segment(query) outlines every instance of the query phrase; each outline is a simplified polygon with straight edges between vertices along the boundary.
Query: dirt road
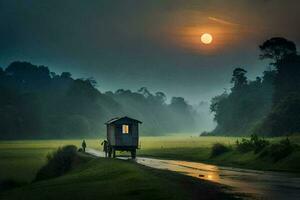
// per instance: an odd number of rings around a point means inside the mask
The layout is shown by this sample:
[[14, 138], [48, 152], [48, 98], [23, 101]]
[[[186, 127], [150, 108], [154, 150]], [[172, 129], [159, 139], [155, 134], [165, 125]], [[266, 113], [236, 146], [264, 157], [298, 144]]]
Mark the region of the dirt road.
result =
[[[163, 169], [178, 172], [190, 176], [215, 182], [232, 187], [233, 188], [232, 192], [244, 193], [257, 199], [287, 200], [285, 199], [300, 200], [300, 174], [277, 172], [250, 170], [217, 166], [196, 162], [191, 162], [175, 160], [168, 160], [151, 158], [137, 157], [135, 161], [139, 164], [158, 169]], [[98, 157], [104, 157], [104, 153], [93, 149], [87, 149], [87, 152]], [[131, 159], [126, 157], [117, 157], [120, 159]]]

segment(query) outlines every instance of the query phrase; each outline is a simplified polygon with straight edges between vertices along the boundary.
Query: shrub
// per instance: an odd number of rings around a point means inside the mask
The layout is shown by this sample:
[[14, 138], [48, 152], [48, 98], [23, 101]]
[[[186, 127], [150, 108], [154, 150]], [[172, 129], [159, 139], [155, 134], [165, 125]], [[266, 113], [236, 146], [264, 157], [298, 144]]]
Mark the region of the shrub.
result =
[[284, 139], [283, 139], [278, 143], [270, 145], [266, 150], [261, 153], [261, 156], [269, 156], [274, 160], [272, 161], [276, 162], [286, 157], [292, 153], [295, 147], [293, 146], [288, 138]]
[[7, 179], [0, 181], [0, 192], [2, 191], [9, 190], [23, 185], [26, 183], [23, 183], [16, 181], [12, 179]]
[[254, 148], [254, 153], [256, 154], [262, 151], [265, 147], [269, 145], [269, 142], [263, 138], [259, 138], [256, 134], [252, 134], [251, 137], [251, 139], [250, 139], [253, 144]]
[[215, 143], [212, 148], [211, 155], [211, 157], [215, 157], [227, 152], [231, 149], [230, 148], [220, 143]]
[[236, 149], [240, 152], [245, 153], [253, 150], [253, 145], [250, 140], [248, 140], [244, 138], [243, 137], [241, 143], [238, 139], [236, 142]]
[[238, 139], [236, 142], [236, 144], [237, 150], [243, 153], [249, 152], [250, 151], [254, 151], [255, 155], [256, 154], [262, 151], [265, 147], [269, 145], [269, 142], [263, 138], [259, 138], [256, 134], [252, 134], [250, 140], [243, 138], [241, 142], [240, 143]]
[[211, 132], [205, 131], [204, 131], [199, 134], [200, 138], [202, 136], [214, 136], [216, 135]]
[[41, 168], [38, 172], [36, 176], [35, 181], [43, 180], [52, 178], [60, 176], [64, 174], [69, 171], [76, 160], [78, 160], [77, 151], [77, 147], [73, 145], [69, 145], [58, 149], [56, 152], [47, 155], [47, 161], [46, 165]]

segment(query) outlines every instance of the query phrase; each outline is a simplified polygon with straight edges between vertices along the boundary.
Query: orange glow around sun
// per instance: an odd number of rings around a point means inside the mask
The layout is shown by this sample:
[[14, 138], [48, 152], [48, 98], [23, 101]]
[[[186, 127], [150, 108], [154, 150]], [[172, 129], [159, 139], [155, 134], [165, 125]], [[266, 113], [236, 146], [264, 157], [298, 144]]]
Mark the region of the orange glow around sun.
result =
[[174, 42], [185, 49], [189, 49], [195, 52], [200, 52], [205, 54], [209, 54], [215, 52], [219, 49], [221, 49], [225, 46], [224, 44], [225, 38], [224, 29], [219, 27], [210, 27], [208, 26], [200, 27], [194, 26], [196, 27], [187, 27], [176, 29], [177, 35], [175, 38]]
[[[208, 16], [200, 12], [185, 11], [187, 12], [183, 12], [173, 13], [166, 22], [165, 29], [164, 29], [166, 37], [165, 38], [169, 45], [173, 45], [179, 49], [181, 49], [186, 52], [188, 51], [193, 53], [208, 54], [214, 54], [226, 51], [236, 47], [245, 35], [247, 30], [242, 26], [236, 23], [220, 18]], [[179, 19], [174, 21], [174, 18]]]
[[196, 53], [207, 54], [213, 54], [230, 48], [235, 45], [241, 36], [238, 35], [236, 30], [230, 27], [218, 26], [212, 26], [206, 25], [204, 26], [197, 26], [183, 27], [175, 29], [174, 30], [173, 40], [173, 44], [174, 44], [186, 50], [191, 51]]

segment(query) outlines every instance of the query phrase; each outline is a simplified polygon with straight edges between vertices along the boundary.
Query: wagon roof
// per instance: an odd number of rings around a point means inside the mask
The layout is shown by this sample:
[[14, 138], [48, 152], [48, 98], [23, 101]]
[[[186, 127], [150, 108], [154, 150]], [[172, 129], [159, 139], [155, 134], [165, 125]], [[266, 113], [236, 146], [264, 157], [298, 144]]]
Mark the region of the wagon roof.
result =
[[122, 119], [125, 119], [135, 121], [139, 123], [143, 123], [141, 121], [125, 116], [123, 117], [119, 117], [113, 118], [106, 122], [105, 124], [111, 124], [116, 122]]

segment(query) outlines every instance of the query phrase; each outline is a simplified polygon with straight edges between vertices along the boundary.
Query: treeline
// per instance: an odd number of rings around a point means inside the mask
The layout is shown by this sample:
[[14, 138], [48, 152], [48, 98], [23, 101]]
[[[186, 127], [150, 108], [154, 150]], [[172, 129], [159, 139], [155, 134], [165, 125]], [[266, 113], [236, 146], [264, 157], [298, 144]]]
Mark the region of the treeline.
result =
[[136, 92], [121, 89], [114, 92], [101, 93], [96, 87], [96, 82], [92, 79], [74, 79], [69, 72], [64, 72], [59, 75], [50, 71], [48, 67], [42, 66], [37, 66], [27, 62], [13, 62], [4, 69], [0, 68], [0, 139], [52, 138], [66, 138], [97, 137], [105, 135], [105, 128], [104, 123], [111, 118], [118, 116], [128, 116], [139, 119], [144, 122], [141, 127], [141, 133], [147, 135], [156, 135], [164, 133], [187, 132], [194, 132], [197, 123], [195, 121], [197, 114], [187, 102], [181, 97], [173, 97], [170, 103], [166, 103], [166, 96], [163, 92], [158, 92], [154, 94], [150, 92], [144, 87]]
[[261, 135], [276, 136], [300, 133], [300, 56], [297, 54], [296, 45], [292, 42], [283, 38], [271, 38], [259, 46], [261, 52], [260, 59], [270, 59], [269, 70], [263, 72], [263, 75], [255, 80], [248, 80], [246, 75], [247, 71], [241, 68], [234, 69], [231, 81], [232, 85], [230, 92], [226, 92], [212, 99], [210, 108], [214, 115], [214, 119], [217, 123], [217, 127], [209, 134], [216, 135], [249, 135], [253, 133]]

